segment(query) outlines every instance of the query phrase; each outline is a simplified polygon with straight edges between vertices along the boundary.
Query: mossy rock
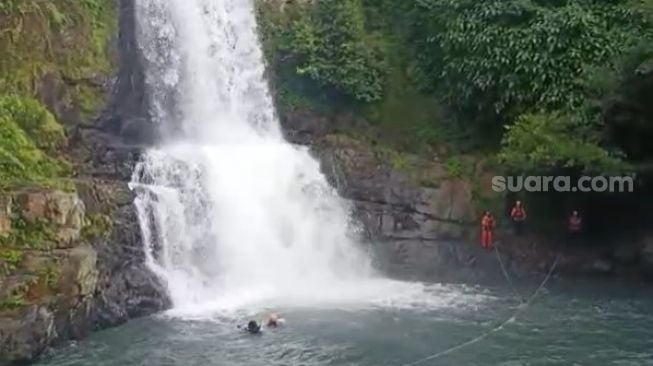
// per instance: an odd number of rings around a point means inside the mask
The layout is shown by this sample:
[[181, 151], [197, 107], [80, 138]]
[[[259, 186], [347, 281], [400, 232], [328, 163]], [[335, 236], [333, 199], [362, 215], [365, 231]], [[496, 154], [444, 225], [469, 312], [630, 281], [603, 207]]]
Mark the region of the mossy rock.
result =
[[72, 175], [71, 165], [64, 159], [57, 156], [57, 150], [65, 144], [66, 140], [64, 129], [48, 111], [38, 102], [32, 99], [13, 96], [0, 97], [0, 188], [7, 189], [13, 187], [30, 185], [35, 186], [58, 187], [64, 189], [71, 189], [72, 185], [66, 179]]
[[93, 248], [87, 245], [81, 245], [74, 248], [62, 250], [23, 250], [21, 262], [12, 273], [5, 275], [0, 275], [0, 312], [18, 309], [35, 304], [51, 306], [73, 306], [83, 298], [91, 295], [95, 289], [98, 273], [96, 265], [97, 261], [97, 254]]
[[50, 223], [44, 221], [40, 221], [35, 223], [30, 223], [21, 218], [17, 217], [12, 224], [12, 232], [6, 237], [0, 238], [0, 247], [19, 250], [31, 248], [45, 250], [53, 249], [57, 247], [57, 234], [56, 227]]
[[36, 147], [49, 152], [53, 152], [62, 147], [66, 142], [66, 135], [64, 129], [55, 118], [42, 104], [35, 100], [28, 98], [23, 98], [16, 96], [0, 96], [0, 115], [7, 117], [23, 130], [27, 136], [31, 139]]
[[107, 238], [111, 235], [113, 228], [113, 222], [112, 218], [108, 215], [102, 214], [94, 214], [86, 216], [85, 224], [82, 230], [82, 236], [85, 238], [90, 240], [98, 238]]
[[0, 247], [0, 277], [7, 276], [11, 274], [17, 270], [20, 266], [23, 261], [24, 257], [24, 251], [11, 248], [4, 248]]
[[18, 275], [8, 277], [3, 279], [2, 283], [0, 283], [0, 311], [5, 310], [10, 310], [24, 307], [28, 303], [25, 297], [31, 286], [38, 282], [38, 276], [26, 274]]
[[52, 111], [60, 117], [74, 110], [79, 119], [89, 120], [103, 105], [105, 99], [102, 84], [94, 81], [99, 76], [110, 74], [114, 67], [114, 62], [109, 45], [110, 40], [114, 38], [117, 28], [117, 2], [113, 0], [5, 0], [0, 3], [0, 48], [4, 51], [0, 61], [0, 88], [3, 92], [38, 98], [48, 104]]

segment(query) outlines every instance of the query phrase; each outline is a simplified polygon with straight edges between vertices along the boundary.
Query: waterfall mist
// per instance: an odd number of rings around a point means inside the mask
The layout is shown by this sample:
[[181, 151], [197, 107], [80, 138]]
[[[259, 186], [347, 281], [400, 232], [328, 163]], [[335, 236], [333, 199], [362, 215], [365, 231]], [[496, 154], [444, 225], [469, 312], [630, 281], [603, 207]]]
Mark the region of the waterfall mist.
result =
[[391, 303], [400, 298], [415, 299], [423, 294], [421, 285], [384, 280], [375, 276], [370, 259], [357, 241], [356, 226], [351, 220], [350, 207], [327, 182], [317, 162], [305, 148], [293, 146], [284, 141], [265, 79], [263, 58], [258, 41], [253, 1], [248, 0], [137, 0], [138, 37], [146, 68], [146, 80], [151, 113], [165, 139], [160, 146], [149, 150], [135, 169], [131, 186], [137, 193], [136, 204], [150, 267], [166, 282], [176, 311], [200, 314], [252, 306], [309, 305], [376, 302]]

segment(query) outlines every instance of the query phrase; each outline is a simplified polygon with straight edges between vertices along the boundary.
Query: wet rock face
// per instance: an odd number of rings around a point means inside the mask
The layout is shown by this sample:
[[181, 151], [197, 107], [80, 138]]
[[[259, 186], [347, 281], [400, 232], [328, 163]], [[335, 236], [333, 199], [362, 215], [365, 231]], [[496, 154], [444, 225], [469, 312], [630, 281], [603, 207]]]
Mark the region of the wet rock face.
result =
[[19, 314], [7, 316], [0, 316], [0, 356], [0, 364], [7, 364], [12, 361], [17, 360], [31, 360], [34, 356], [34, 349], [44, 349], [55, 339], [56, 335], [54, 328], [54, 314], [44, 306], [34, 305], [25, 309]]
[[136, 213], [131, 203], [118, 208], [115, 218], [113, 231], [109, 239], [98, 242], [98, 269], [101, 274], [95, 294], [96, 306], [96, 319], [98, 327], [105, 327], [123, 323], [129, 319], [150, 314], [166, 309], [171, 305], [164, 285], [145, 265], [145, 254]]
[[436, 162], [426, 162], [413, 157], [406, 157], [401, 168], [392, 167], [387, 160], [377, 155], [373, 147], [344, 136], [331, 135], [316, 145], [315, 149], [323, 164], [323, 169], [344, 197], [353, 200], [366, 214], [362, 218], [373, 235], [389, 238], [402, 239], [456, 239], [465, 238], [467, 225], [475, 220], [475, 210], [472, 204], [471, 186], [468, 182], [448, 177], [442, 165]]
[[[94, 329], [120, 324], [132, 318], [151, 314], [170, 307], [165, 287], [145, 265], [145, 256], [136, 215], [132, 204], [133, 198], [125, 182], [90, 179], [78, 182], [78, 194], [42, 189], [16, 192], [3, 201], [11, 203], [11, 217], [20, 220], [20, 225], [11, 227], [0, 246], [0, 363], [32, 360], [51, 345], [71, 339], [81, 338]], [[97, 220], [104, 216], [107, 221]], [[99, 223], [107, 224], [98, 228]]]
[[68, 193], [59, 191], [41, 190], [27, 190], [20, 191], [11, 196], [11, 200], [15, 209], [28, 224], [36, 225], [40, 222], [46, 222], [51, 226], [55, 233], [55, 238], [51, 239], [56, 243], [58, 248], [69, 248], [75, 241], [79, 240], [84, 222], [85, 208], [83, 203], [75, 193]]
[[9, 209], [11, 220], [9, 229], [2, 238], [0, 248], [0, 363], [31, 360], [53, 342], [70, 332], [76, 325], [73, 319], [90, 319], [89, 307], [98, 277], [96, 251], [81, 239], [85, 210], [83, 203], [76, 194], [44, 189], [31, 189], [3, 194], [3, 202], [10, 202]]
[[160, 132], [150, 117], [145, 81], [145, 72], [141, 55], [136, 36], [137, 19], [135, 7], [137, 3], [133, 0], [116, 0], [120, 3], [119, 33], [117, 45], [118, 50], [118, 71], [112, 83], [112, 91], [109, 105], [93, 128], [98, 129], [122, 144], [139, 145], [145, 144], [150, 145], [155, 144], [160, 138]]
[[[484, 261], [477, 258], [480, 251], [468, 243], [476, 234], [476, 215], [470, 182], [449, 176], [442, 164], [436, 161], [428, 161], [412, 156], [404, 156], [393, 166], [392, 161], [400, 158], [385, 156], [375, 147], [342, 135], [328, 135], [314, 143], [313, 150], [321, 162], [323, 170], [342, 195], [353, 202], [355, 216], [364, 227], [367, 239], [372, 242], [380, 266], [391, 274], [408, 279], [433, 279], [442, 280], [448, 278], [466, 280], [481, 274], [474, 270]], [[489, 266], [495, 273], [496, 263], [487, 260]]]
[[[568, 247], [549, 239], [528, 235], [516, 237], [508, 230], [499, 227], [495, 234], [496, 244], [499, 248], [503, 264], [498, 262], [495, 253], [484, 250], [477, 244], [479, 232], [478, 217], [479, 189], [491, 190], [490, 176], [480, 161], [474, 164], [477, 173], [465, 178], [457, 178], [439, 161], [393, 152], [347, 136], [331, 133], [319, 129], [306, 136], [313, 136], [312, 151], [321, 162], [323, 171], [342, 196], [353, 203], [353, 214], [362, 225], [379, 267], [390, 275], [410, 280], [458, 281], [475, 283], [504, 281], [501, 265], [513, 276], [524, 277], [546, 274], [553, 263], [557, 262], [556, 273], [571, 276], [647, 278], [653, 281], [653, 237], [647, 235], [635, 242], [620, 242], [607, 249]], [[494, 193], [485, 191], [480, 193], [485, 199]], [[312, 126], [308, 123], [297, 126]], [[294, 132], [285, 132], [293, 137]]]
[[95, 236], [93, 247], [97, 253], [97, 267], [98, 277], [93, 295], [92, 320], [94, 328], [103, 328], [120, 324], [132, 318], [148, 315], [169, 308], [170, 303], [165, 286], [145, 265], [145, 253], [137, 215], [133, 203], [134, 197], [128, 186], [135, 165], [144, 149], [158, 140], [158, 130], [149, 117], [145, 85], [144, 71], [136, 37], [135, 0], [118, 0], [120, 5], [120, 19], [118, 43], [118, 58], [119, 68], [113, 84], [111, 101], [94, 128], [80, 131], [77, 145], [73, 152], [76, 156], [87, 179], [77, 186], [77, 190], [87, 209], [87, 215], [91, 217], [109, 217], [110, 227], [104, 234]]

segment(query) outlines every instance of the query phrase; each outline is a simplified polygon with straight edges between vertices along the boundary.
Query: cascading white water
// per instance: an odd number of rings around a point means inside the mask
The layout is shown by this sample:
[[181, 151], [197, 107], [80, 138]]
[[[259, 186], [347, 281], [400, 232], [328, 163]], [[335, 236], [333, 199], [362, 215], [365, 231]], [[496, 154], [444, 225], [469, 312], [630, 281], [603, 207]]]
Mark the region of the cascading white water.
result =
[[355, 226], [350, 221], [349, 209], [320, 172], [319, 165], [304, 148], [292, 146], [283, 139], [264, 77], [264, 66], [258, 40], [252, 0], [137, 0], [138, 36], [146, 65], [146, 81], [152, 115], [165, 137], [162, 146], [148, 151], [135, 170], [131, 186], [137, 193], [136, 203], [150, 267], [167, 282], [175, 308], [190, 312], [206, 312], [252, 305], [291, 304], [315, 304], [334, 301], [357, 301], [364, 298], [393, 302], [386, 297], [406, 292], [407, 285], [385, 280], [371, 280], [373, 273], [369, 258], [355, 241]]
[[371, 272], [369, 260], [350, 236], [352, 226], [349, 221], [348, 208], [329, 185], [307, 150], [289, 145], [283, 140], [264, 78], [264, 66], [257, 38], [253, 5], [250, 0], [138, 0], [139, 38], [147, 68], [147, 83], [153, 114], [166, 139], [162, 147], [148, 152], [134, 173], [133, 187], [140, 188], [136, 203], [152, 266], [167, 282], [175, 305], [181, 307], [229, 299], [245, 302], [262, 298], [309, 297], [338, 283], [369, 276]]

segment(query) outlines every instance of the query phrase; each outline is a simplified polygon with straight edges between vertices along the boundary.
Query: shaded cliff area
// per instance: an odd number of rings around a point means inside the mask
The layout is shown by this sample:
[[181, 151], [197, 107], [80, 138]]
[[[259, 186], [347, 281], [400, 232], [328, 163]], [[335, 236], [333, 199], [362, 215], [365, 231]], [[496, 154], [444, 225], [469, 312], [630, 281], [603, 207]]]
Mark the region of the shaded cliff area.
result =
[[[503, 209], [504, 196], [492, 190], [491, 181], [496, 169], [482, 157], [460, 155], [456, 164], [435, 154], [428, 156], [399, 151], [357, 135], [352, 136], [346, 125], [366, 123], [346, 116], [329, 114], [325, 115], [301, 112], [281, 115], [288, 138], [294, 143], [310, 145], [315, 156], [321, 161], [324, 172], [343, 197], [352, 201], [355, 215], [364, 229], [364, 236], [370, 245], [379, 266], [389, 275], [403, 279], [423, 281], [448, 281], [505, 285], [505, 278], [495, 252], [482, 249], [479, 244], [479, 217], [481, 212], [489, 207], [500, 213]], [[594, 243], [591, 236], [572, 243], [564, 235], [564, 222], [559, 236], [547, 235], [533, 230], [520, 237], [515, 237], [508, 218], [500, 215], [496, 234], [498, 250], [507, 271], [516, 278], [539, 278], [548, 272], [553, 263], [557, 261], [556, 275], [570, 278], [589, 277], [600, 279], [615, 278], [639, 282], [653, 279], [653, 263], [651, 255], [651, 241], [645, 236], [638, 236], [631, 241], [625, 239], [605, 245]]]

